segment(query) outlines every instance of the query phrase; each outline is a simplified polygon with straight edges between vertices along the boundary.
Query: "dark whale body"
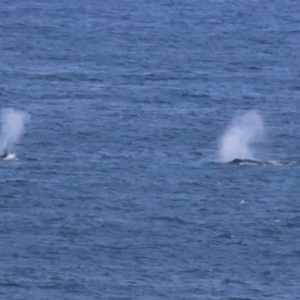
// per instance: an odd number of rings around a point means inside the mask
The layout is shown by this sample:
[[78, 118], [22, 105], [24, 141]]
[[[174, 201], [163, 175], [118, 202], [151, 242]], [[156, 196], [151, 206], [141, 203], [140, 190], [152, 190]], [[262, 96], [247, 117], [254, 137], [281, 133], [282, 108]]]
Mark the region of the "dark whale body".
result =
[[1, 155], [0, 158], [3, 159], [7, 158], [8, 157], [8, 153], [5, 153]]
[[239, 159], [237, 158], [229, 162], [228, 163], [228, 164], [237, 165], [252, 165], [269, 166], [286, 166], [294, 164], [296, 162], [292, 162], [274, 161], [260, 161], [249, 159]]
[[256, 161], [257, 160], [245, 159], [239, 159], [237, 158], [233, 160], [228, 163], [229, 164], [239, 165], [244, 164], [249, 164], [264, 165], [268, 164], [268, 162]]

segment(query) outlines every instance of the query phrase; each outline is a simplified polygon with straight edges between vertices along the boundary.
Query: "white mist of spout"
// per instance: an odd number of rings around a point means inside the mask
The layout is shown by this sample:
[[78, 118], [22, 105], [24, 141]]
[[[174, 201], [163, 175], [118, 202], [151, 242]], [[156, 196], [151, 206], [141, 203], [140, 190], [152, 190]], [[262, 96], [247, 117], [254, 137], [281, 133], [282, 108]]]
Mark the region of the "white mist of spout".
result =
[[3, 109], [1, 112], [1, 125], [0, 144], [0, 156], [5, 151], [9, 152], [14, 146], [21, 138], [24, 133], [26, 123], [29, 119], [29, 115], [25, 112], [9, 108], [10, 109]]
[[222, 162], [228, 162], [232, 160], [237, 158], [242, 159], [254, 159], [253, 152], [251, 148], [251, 144], [258, 139], [262, 135], [263, 131], [263, 121], [260, 115], [255, 111], [250, 111], [244, 115], [235, 119], [230, 126], [229, 126], [221, 140], [221, 143], [219, 151], [219, 157]]

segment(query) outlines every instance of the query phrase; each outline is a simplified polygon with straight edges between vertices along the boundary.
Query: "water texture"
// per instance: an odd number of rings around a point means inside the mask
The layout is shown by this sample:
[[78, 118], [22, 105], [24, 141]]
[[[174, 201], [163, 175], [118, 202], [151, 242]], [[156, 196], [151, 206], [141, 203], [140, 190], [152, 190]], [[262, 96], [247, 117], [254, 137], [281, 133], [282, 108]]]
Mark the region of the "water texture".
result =
[[2, 1], [0, 8], [0, 108], [5, 112], [16, 112], [22, 114], [21, 123], [10, 117], [2, 125], [1, 144], [4, 132], [9, 132], [9, 146], [19, 159], [0, 162], [0, 298], [16, 300], [143, 299], [299, 299], [300, 207], [299, 164], [282, 166], [232, 165], [224, 163], [242, 154], [258, 160], [299, 162], [300, 32], [300, 3], [296, 1], [164, 0], [88, 1], [47, 1]]

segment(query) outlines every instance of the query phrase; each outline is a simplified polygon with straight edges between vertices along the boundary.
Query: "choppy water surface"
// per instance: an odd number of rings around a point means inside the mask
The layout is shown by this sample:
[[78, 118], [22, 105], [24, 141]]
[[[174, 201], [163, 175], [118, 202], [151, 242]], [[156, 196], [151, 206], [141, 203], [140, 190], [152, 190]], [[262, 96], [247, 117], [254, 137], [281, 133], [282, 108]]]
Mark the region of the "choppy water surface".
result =
[[[1, 108], [13, 108], [30, 114], [25, 135], [13, 149], [19, 159], [0, 162], [0, 299], [290, 299], [297, 299], [299, 293], [300, 209], [299, 126], [300, 4], [295, 1], [147, 1], [33, 1], [3, 1], [0, 10], [0, 86]], [[220, 155], [225, 137], [226, 153], [245, 153], [258, 160], [296, 162], [290, 165], [232, 165], [224, 163]], [[258, 118], [248, 120], [242, 132], [236, 120], [241, 120], [249, 113], [257, 114]], [[259, 133], [248, 137], [249, 129], [259, 126]]]

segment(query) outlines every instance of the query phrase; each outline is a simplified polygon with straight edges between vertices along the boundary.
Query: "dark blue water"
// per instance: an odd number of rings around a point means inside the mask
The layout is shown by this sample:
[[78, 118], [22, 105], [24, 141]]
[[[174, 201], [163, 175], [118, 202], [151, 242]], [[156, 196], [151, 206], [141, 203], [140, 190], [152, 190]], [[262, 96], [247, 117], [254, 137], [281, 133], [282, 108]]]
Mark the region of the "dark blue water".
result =
[[0, 90], [1, 108], [10, 107], [29, 112], [31, 116], [24, 137], [14, 149], [20, 160], [1, 162], [0, 170], [0, 299], [222, 299], [297, 299], [300, 294], [299, 280], [300, 246], [300, 169], [298, 165], [282, 167], [234, 166], [218, 163], [218, 141], [234, 115], [256, 109], [264, 119], [265, 136], [255, 147], [257, 158], [299, 161], [300, 33], [300, 4], [296, 1], [212, 1], [183, 0], [73, 1], [24, 1], [3, 1], [0, 8]]

